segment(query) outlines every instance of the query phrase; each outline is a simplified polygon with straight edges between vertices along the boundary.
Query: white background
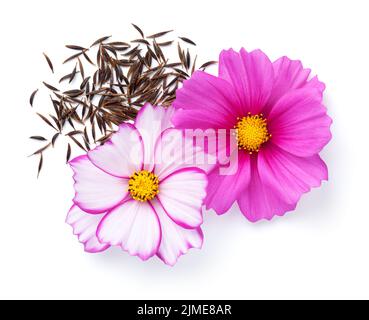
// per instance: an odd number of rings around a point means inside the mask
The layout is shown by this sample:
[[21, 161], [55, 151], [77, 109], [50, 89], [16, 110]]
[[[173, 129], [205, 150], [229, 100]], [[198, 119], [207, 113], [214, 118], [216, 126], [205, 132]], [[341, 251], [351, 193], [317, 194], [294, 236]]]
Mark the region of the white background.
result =
[[[252, 299], [267, 298], [369, 298], [369, 224], [368, 195], [369, 43], [368, 1], [294, 1], [198, 1], [94, 1], [1, 1], [0, 10], [1, 48], [0, 53], [0, 131], [1, 135], [0, 180], [0, 298], [112, 298], [129, 299], [152, 298]], [[330, 182], [304, 196], [295, 212], [269, 222], [250, 224], [235, 207], [229, 214], [219, 217], [212, 212], [206, 212], [204, 225], [205, 241], [202, 251], [193, 250], [172, 269], [155, 258], [145, 263], [117, 249], [98, 255], [85, 254], [64, 220], [73, 196], [71, 171], [63, 162], [65, 151], [64, 146], [45, 155], [45, 169], [40, 179], [36, 180], [37, 158], [26, 158], [38, 146], [27, 138], [32, 135], [50, 133], [33, 112], [41, 110], [46, 92], [43, 88], [35, 100], [36, 111], [28, 105], [29, 94], [36, 88], [41, 88], [41, 80], [53, 81], [42, 54], [45, 50], [53, 60], [56, 69], [68, 52], [63, 46], [68, 43], [87, 45], [99, 37], [112, 34], [119, 40], [129, 39], [134, 35], [129, 22], [135, 22], [150, 34], [173, 27], [179, 34], [194, 39], [198, 44], [197, 51], [204, 60], [216, 59], [221, 49], [245, 47], [249, 50], [261, 48], [274, 60], [283, 55], [302, 60], [305, 66], [312, 68], [327, 85], [325, 102], [334, 121], [332, 128], [334, 138], [322, 155], [330, 169]]]

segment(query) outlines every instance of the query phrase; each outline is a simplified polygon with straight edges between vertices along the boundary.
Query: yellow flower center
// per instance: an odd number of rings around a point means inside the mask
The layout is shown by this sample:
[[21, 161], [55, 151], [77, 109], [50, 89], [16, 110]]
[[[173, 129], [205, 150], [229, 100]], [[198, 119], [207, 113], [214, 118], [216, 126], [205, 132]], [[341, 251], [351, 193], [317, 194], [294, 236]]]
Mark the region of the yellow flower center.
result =
[[267, 121], [262, 114], [252, 116], [250, 112], [247, 117], [238, 118], [238, 121], [235, 127], [236, 131], [236, 136], [238, 144], [239, 149], [243, 149], [249, 151], [251, 155], [254, 152], [258, 152], [261, 145], [269, 140], [271, 136], [268, 131], [267, 125]]
[[154, 174], [145, 170], [137, 172], [132, 175], [129, 180], [129, 186], [128, 190], [130, 193], [133, 199], [141, 202], [145, 202], [154, 199], [159, 192], [159, 181], [158, 176]]

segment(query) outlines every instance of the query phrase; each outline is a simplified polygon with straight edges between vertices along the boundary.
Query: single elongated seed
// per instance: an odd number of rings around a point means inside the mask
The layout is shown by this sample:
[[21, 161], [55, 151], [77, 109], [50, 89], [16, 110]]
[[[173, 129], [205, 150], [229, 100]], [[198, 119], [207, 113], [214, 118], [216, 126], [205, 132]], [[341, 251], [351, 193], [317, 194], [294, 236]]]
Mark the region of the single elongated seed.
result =
[[94, 46], [103, 42], [112, 37], [110, 36], [106, 36], [102, 37], [95, 41], [90, 47], [91, 48]]
[[58, 130], [46, 117], [39, 113], [36, 113], [41, 119], [54, 129], [57, 130]]
[[39, 178], [40, 173], [42, 169], [43, 163], [43, 155], [44, 154], [40, 153], [40, 156], [38, 168], [37, 178]]
[[31, 136], [30, 139], [41, 141], [47, 141], [47, 139], [41, 136]]
[[46, 87], [52, 91], [59, 92], [59, 89], [58, 89], [51, 85], [45, 82], [42, 83], [46, 86]]
[[205, 69], [210, 66], [219, 63], [216, 61], [210, 61], [208, 62], [207, 62], [202, 65], [201, 65], [199, 69]]
[[94, 66], [95, 66], [95, 65], [85, 51], [84, 53], [83, 51], [83, 55], [88, 62]]
[[66, 45], [67, 48], [74, 50], [83, 51], [83, 50], [87, 50], [86, 48], [76, 45]]
[[76, 65], [73, 70], [71, 74], [71, 76], [69, 82], [70, 84], [72, 82], [75, 77], [75, 76], [77, 72], [77, 65]]
[[159, 43], [158, 42], [158, 46], [162, 47], [171, 45], [171, 43], [172, 45], [174, 41], [168, 41]]
[[31, 94], [30, 98], [29, 102], [30, 100], [30, 105], [33, 106], [33, 103], [36, 93], [37, 95], [38, 89], [37, 89]]
[[76, 59], [78, 59], [79, 69], [80, 72], [83, 80], [85, 77], [85, 75], [83, 65], [79, 57]]
[[82, 90], [69, 90], [62, 93], [71, 97], [76, 97], [82, 95], [84, 91]]
[[196, 67], [197, 59], [198, 56], [196, 55], [193, 63], [191, 71], [191, 76], [195, 71]]
[[73, 140], [74, 143], [84, 151], [87, 152], [87, 151], [83, 145], [73, 136], [69, 136], [69, 138]]
[[54, 70], [53, 65], [49, 57], [44, 53], [43, 54], [52, 72], [53, 74], [54, 72]]
[[187, 48], [186, 61], [186, 69], [188, 70], [190, 68], [191, 64], [191, 57], [188, 49]]
[[52, 147], [56, 146], [55, 145], [55, 143], [57, 139], [60, 135], [60, 133], [56, 133], [52, 138], [52, 142], [50, 143], [52, 143]]
[[173, 32], [173, 30], [170, 30], [166, 31], [160, 32], [146, 37], [149, 39], [152, 39], [161, 37], [171, 32]]
[[132, 26], [139, 32], [142, 37], [143, 38], [144, 38], [144, 34], [141, 28], [136, 25], [132, 23]]
[[150, 42], [144, 39], [137, 39], [130, 41], [133, 43], [140, 43], [148, 45], [150, 45]]
[[84, 79], [80, 86], [80, 89], [83, 90], [86, 86], [88, 82], [90, 79], [90, 77], [88, 77]]
[[108, 44], [112, 46], [125, 46], [130, 47], [130, 44], [126, 42], [118, 41], [114, 42], [109, 42]]
[[66, 158], [66, 163], [68, 163], [70, 159], [71, 155], [71, 145], [68, 143]]
[[63, 63], [64, 64], [75, 59], [81, 55], [86, 53], [83, 51], [82, 52], [78, 52], [78, 53], [71, 56], [66, 59]]
[[33, 156], [39, 154], [46, 150], [51, 144], [52, 143], [48, 143], [48, 144], [36, 151], [30, 156]]
[[185, 37], [180, 37], [178, 38], [185, 42], [190, 44], [196, 46], [196, 43], [190, 39]]

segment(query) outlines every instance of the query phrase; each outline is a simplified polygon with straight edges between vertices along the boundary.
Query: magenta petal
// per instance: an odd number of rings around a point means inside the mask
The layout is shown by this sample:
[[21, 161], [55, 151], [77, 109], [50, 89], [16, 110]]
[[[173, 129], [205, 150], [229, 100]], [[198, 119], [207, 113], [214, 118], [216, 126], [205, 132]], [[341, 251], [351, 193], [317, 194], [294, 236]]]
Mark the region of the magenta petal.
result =
[[208, 181], [205, 172], [197, 168], [186, 168], [174, 172], [170, 175], [160, 182], [158, 199], [166, 212], [170, 218], [182, 227], [191, 229], [199, 227], [203, 223], [202, 210], [203, 201], [206, 195], [206, 189]]
[[254, 114], [258, 114], [266, 104], [270, 96], [273, 87], [274, 79], [273, 65], [267, 56], [262, 51], [258, 50], [248, 53], [245, 49], [241, 49], [240, 53], [235, 52], [235, 51], [231, 49], [227, 51], [223, 51], [220, 55], [219, 68], [219, 76], [233, 85], [240, 100], [243, 108], [242, 114], [244, 115], [250, 112]]
[[203, 239], [203, 234], [200, 228], [192, 229], [187, 229], [183, 228], [175, 223], [167, 214], [162, 207], [159, 202], [154, 200], [152, 203], [156, 212], [157, 212], [160, 221], [162, 233], [162, 238], [157, 254], [160, 259], [170, 266], [174, 266], [180, 256], [186, 254], [191, 248], [195, 248], [199, 249], [202, 247]]
[[301, 62], [295, 60], [291, 60], [287, 57], [282, 57], [273, 63], [275, 79], [273, 90], [269, 102], [272, 106], [280, 98], [289, 91], [295, 89], [303, 87], [307, 81], [311, 71], [308, 69], [304, 69]]
[[208, 175], [209, 183], [207, 190], [207, 197], [205, 201], [207, 209], [213, 209], [220, 215], [226, 213], [244, 190], [246, 189], [249, 183], [251, 171], [250, 170], [250, 155], [244, 152], [239, 153], [238, 161], [231, 162], [230, 167], [230, 172], [236, 172], [230, 175], [220, 175], [219, 168], [215, 169]]
[[96, 236], [96, 233], [98, 225], [105, 214], [93, 215], [85, 212], [81, 210], [78, 206], [74, 205], [70, 210], [67, 216], [66, 222], [73, 228], [73, 233], [78, 236], [79, 241], [83, 244], [86, 252], [92, 253], [96, 253], [104, 251], [110, 247], [108, 244], [104, 244], [100, 243]]
[[112, 138], [103, 145], [99, 146], [87, 154], [92, 163], [104, 171], [112, 175], [119, 177], [124, 177], [128, 178], [135, 172], [141, 170], [143, 163], [143, 152], [144, 154], [143, 145], [139, 133], [134, 126], [125, 123], [120, 125], [118, 132], [113, 134]]
[[204, 111], [200, 110], [194, 111], [192, 110], [178, 109], [175, 114], [173, 118], [173, 122], [176, 128], [183, 129], [200, 129], [205, 130], [209, 128], [219, 129], [220, 128], [230, 128], [234, 124], [236, 120], [228, 123], [223, 119], [219, 116], [215, 115], [214, 117], [210, 117], [208, 113]]
[[141, 202], [133, 200], [129, 200], [107, 213], [98, 227], [97, 236], [100, 242], [120, 247], [131, 255], [140, 257], [143, 260], [147, 260], [151, 257], [156, 254], [161, 240], [161, 233], [160, 224], [156, 213], [149, 202]]
[[321, 97], [319, 92], [314, 89], [298, 89], [284, 95], [276, 104], [271, 111], [268, 118], [268, 127], [272, 136], [272, 142], [285, 150], [298, 156], [310, 156], [319, 153], [326, 144], [330, 141], [331, 137], [330, 127], [332, 122], [331, 118], [327, 114], [327, 110], [321, 103]]
[[191, 128], [195, 129], [220, 128], [228, 128], [234, 125], [237, 118], [242, 112], [240, 101], [231, 85], [222, 79], [213, 76], [201, 71], [196, 71], [190, 79], [184, 82], [183, 88], [177, 90], [176, 99], [173, 104], [176, 109], [180, 109], [173, 115], [173, 122], [177, 128]]
[[137, 115], [135, 122], [135, 126], [138, 130], [143, 140], [144, 150], [144, 169], [150, 171], [153, 169], [154, 163], [154, 150], [157, 140], [162, 132], [168, 128], [173, 126], [171, 120], [175, 108], [167, 108], [159, 106], [153, 106], [148, 103], [143, 107], [141, 108]]
[[258, 156], [258, 170], [261, 182], [267, 188], [272, 188], [283, 201], [290, 204], [294, 204], [299, 200], [303, 193], [309, 192], [312, 187], [319, 187], [323, 180], [328, 180], [328, 170], [326, 165], [318, 155], [314, 155], [310, 157], [298, 157], [287, 152], [272, 144], [270, 144], [261, 150]]
[[314, 88], [318, 90], [322, 96], [324, 91], [326, 87], [324, 83], [320, 81], [319, 80], [317, 76], [315, 76], [309, 81], [305, 84], [304, 88]]
[[74, 172], [74, 176], [73, 177], [75, 181], [74, 187], [76, 192], [73, 200], [75, 204], [79, 206], [82, 210], [92, 214], [103, 213], [120, 203], [128, 194], [128, 180], [123, 178], [118, 178], [107, 173], [96, 167], [85, 154], [69, 162]]
[[275, 190], [265, 185], [261, 182], [258, 170], [256, 165], [256, 161], [252, 161], [251, 168], [251, 179], [249, 185], [240, 195], [238, 199], [238, 203], [241, 211], [249, 221], [254, 222], [264, 219], [271, 220], [276, 215], [280, 216], [284, 215], [287, 211], [291, 211], [295, 209], [296, 205], [287, 203], [283, 200]]
[[296, 89], [304, 88], [308, 88], [315, 89], [319, 92], [319, 96], [321, 97], [325, 89], [324, 83], [320, 82], [317, 77], [313, 77], [310, 81], [309, 78], [311, 71], [310, 69], [304, 69], [302, 63], [297, 60], [292, 60], [285, 56], [279, 59], [273, 63], [274, 72], [275, 80], [273, 89], [269, 100], [264, 110], [263, 109], [264, 114], [268, 114], [268, 113], [273, 106], [281, 97], [287, 93]]

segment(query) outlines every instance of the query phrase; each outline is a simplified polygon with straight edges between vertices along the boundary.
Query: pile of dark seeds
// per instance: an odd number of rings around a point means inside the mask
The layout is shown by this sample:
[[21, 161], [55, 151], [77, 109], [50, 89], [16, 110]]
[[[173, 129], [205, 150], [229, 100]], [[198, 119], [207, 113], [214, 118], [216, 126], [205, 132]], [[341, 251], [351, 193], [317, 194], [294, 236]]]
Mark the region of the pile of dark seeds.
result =
[[[31, 155], [39, 156], [38, 175], [42, 169], [44, 152], [54, 147], [59, 136], [64, 135], [70, 140], [67, 147], [66, 161], [70, 161], [73, 145], [86, 152], [96, 145], [100, 145], [107, 141], [121, 123], [135, 119], [139, 109], [146, 103], [163, 107], [169, 107], [175, 99], [176, 90], [183, 81], [189, 78], [195, 70], [204, 70], [216, 61], [208, 61], [197, 68], [197, 55], [193, 60], [189, 49], [183, 49], [181, 45], [192, 46], [196, 45], [193, 41], [182, 36], [176, 41], [160, 41], [162, 37], [170, 34], [172, 30], [146, 36], [138, 26], [132, 25], [140, 33], [140, 38], [128, 42], [112, 41], [110, 36], [103, 37], [97, 40], [89, 47], [84, 47], [77, 45], [67, 45], [66, 47], [74, 52], [63, 64], [74, 63], [73, 70], [58, 81], [72, 85], [70, 90], [61, 92], [56, 86], [43, 82], [44, 86], [50, 91], [50, 105], [53, 112], [47, 115], [36, 113], [54, 132], [49, 139], [42, 136], [32, 136], [31, 139], [45, 142], [44, 146]], [[166, 58], [164, 49], [174, 45], [178, 47], [178, 58], [173, 62]], [[87, 75], [83, 66], [87, 63], [92, 65], [94, 70], [93, 74]], [[50, 58], [44, 53], [45, 60], [54, 74], [54, 67]], [[31, 94], [30, 103], [32, 107], [38, 89]]]

